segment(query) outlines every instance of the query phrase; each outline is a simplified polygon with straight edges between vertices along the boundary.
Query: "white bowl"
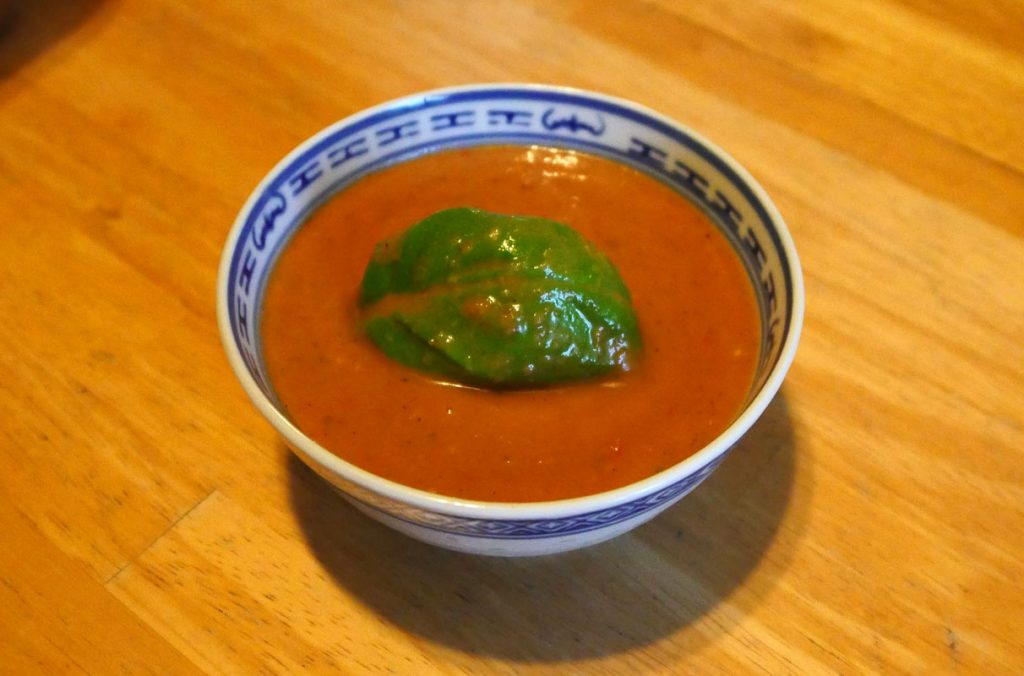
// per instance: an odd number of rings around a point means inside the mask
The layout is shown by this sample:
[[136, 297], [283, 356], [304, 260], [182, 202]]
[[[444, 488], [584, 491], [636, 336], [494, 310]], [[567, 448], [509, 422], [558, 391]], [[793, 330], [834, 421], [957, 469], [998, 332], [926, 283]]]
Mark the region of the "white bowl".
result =
[[[750, 428], [776, 394], [794, 357], [803, 318], [804, 294], [800, 266], [792, 240], [775, 206], [749, 173], [715, 145], [683, 125], [632, 102], [580, 90], [538, 85], [494, 84], [436, 90], [385, 103], [335, 123], [298, 146], [263, 179], [240, 212], [224, 247], [217, 288], [219, 325], [227, 355], [246, 393], [299, 457], [367, 515], [417, 539], [453, 550], [499, 556], [537, 555], [564, 551], [604, 541], [646, 522], [690, 492], [722, 462], [731, 446]], [[260, 343], [258, 319], [263, 289], [277, 253], [312, 210], [350, 182], [382, 166], [445, 148], [497, 144], [539, 144], [584, 150], [636, 167], [674, 187], [682, 197], [698, 204], [724, 234], [745, 263], [757, 293], [764, 337], [753, 393], [741, 415], [707, 446], [670, 468], [637, 483], [596, 495], [541, 503], [495, 503], [460, 499], [413, 489], [362, 470], [321, 447], [287, 419], [268, 384]]]

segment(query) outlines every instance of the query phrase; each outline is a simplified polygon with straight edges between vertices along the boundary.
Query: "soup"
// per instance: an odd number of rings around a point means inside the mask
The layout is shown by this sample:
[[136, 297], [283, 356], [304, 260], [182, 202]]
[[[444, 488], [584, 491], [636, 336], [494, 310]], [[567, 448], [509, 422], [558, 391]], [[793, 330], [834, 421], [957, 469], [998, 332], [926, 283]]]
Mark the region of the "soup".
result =
[[[389, 480], [447, 496], [488, 501], [543, 501], [583, 496], [621, 487], [667, 469], [706, 445], [735, 419], [747, 398], [757, 364], [760, 334], [756, 301], [749, 276], [721, 233], [697, 209], [670, 188], [640, 172], [607, 159], [573, 151], [538, 147], [484, 146], [427, 155], [368, 175], [339, 193], [311, 215], [280, 256], [265, 291], [261, 326], [264, 356], [271, 381], [290, 419], [312, 439], [347, 461]], [[363, 333], [357, 299], [362, 273], [378, 241], [397, 234], [431, 214], [455, 206], [468, 206], [499, 213], [536, 215], [572, 226], [612, 260], [630, 291], [644, 344], [641, 358], [627, 374], [543, 388], [499, 391], [450, 385], [388, 359]]]

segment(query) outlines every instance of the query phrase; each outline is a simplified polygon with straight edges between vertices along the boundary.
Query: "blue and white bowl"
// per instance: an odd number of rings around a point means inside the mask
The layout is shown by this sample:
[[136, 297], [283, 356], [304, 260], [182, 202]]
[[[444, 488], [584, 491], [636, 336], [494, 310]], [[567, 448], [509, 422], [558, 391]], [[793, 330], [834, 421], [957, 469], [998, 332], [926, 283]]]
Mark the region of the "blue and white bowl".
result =
[[[777, 392], [795, 354], [803, 316], [804, 296], [800, 267], [792, 240], [775, 206], [754, 179], [726, 153], [687, 127], [635, 103], [594, 93], [551, 86], [500, 84], [461, 87], [427, 92], [380, 105], [333, 124], [297, 147], [264, 178], [240, 212], [224, 248], [217, 288], [220, 331], [230, 361], [247, 394], [298, 456], [362, 511], [389, 526], [425, 542], [460, 551], [505, 556], [548, 554], [582, 547], [614, 537], [648, 521], [690, 492], [718, 466], [734, 443], [750, 428]], [[410, 488], [362, 470], [321, 447], [288, 419], [269, 385], [261, 349], [259, 323], [262, 294], [277, 255], [313, 210], [348, 184], [374, 170], [424, 154], [455, 147], [495, 144], [538, 144], [588, 151], [637, 168], [676, 188], [681, 198], [696, 202], [726, 236], [746, 266], [758, 296], [763, 337], [754, 387], [742, 414], [710, 444], [673, 467], [626, 487], [591, 496], [540, 503], [491, 503], [459, 499]]]

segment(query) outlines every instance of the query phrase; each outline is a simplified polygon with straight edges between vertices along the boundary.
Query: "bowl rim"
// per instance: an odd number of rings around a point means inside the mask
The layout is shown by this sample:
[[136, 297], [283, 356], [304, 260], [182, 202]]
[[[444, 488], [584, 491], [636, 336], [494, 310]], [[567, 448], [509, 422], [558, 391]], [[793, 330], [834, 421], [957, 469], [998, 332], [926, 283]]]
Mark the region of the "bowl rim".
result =
[[[523, 520], [552, 519], [595, 512], [632, 501], [657, 492], [683, 480], [722, 458], [761, 416], [779, 390], [795, 356], [803, 324], [805, 296], [802, 270], [793, 239], [777, 207], [757, 180], [725, 150], [689, 126], [634, 101], [581, 88], [537, 83], [496, 82], [471, 84], [427, 90], [386, 101], [344, 117], [302, 141], [264, 175], [242, 206], [224, 243], [217, 279], [217, 315], [222, 344], [232, 369], [253, 404], [298, 455], [306, 457], [346, 481], [385, 498], [430, 512], [478, 520]], [[568, 94], [617, 106], [648, 116], [695, 139], [739, 177], [762, 205], [778, 235], [792, 278], [792, 316], [777, 360], [760, 389], [734, 421], [708, 444], [678, 463], [647, 478], [608, 491], [572, 498], [538, 502], [494, 502], [459, 498], [414, 488], [369, 472], [335, 455], [302, 432], [268, 399], [251, 375], [234, 341], [228, 306], [231, 260], [247, 218], [270, 183], [300, 155], [340, 129], [385, 111], [416, 107], [429, 100], [465, 93], [481, 93], [495, 90]]]

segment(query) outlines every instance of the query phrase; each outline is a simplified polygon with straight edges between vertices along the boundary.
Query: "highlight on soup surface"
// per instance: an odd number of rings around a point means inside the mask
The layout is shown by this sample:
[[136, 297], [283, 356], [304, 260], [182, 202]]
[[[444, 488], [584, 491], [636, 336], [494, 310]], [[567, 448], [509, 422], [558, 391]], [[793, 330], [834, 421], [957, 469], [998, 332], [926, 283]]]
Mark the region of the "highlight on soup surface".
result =
[[[374, 474], [409, 486], [457, 498], [503, 502], [546, 501], [594, 494], [631, 484], [677, 464], [710, 442], [738, 416], [748, 397], [758, 359], [760, 329], [755, 294], [747, 272], [725, 238], [700, 210], [667, 186], [641, 172], [596, 155], [548, 147], [482, 146], [430, 154], [374, 172], [345, 188], [312, 214], [278, 257], [264, 295], [261, 326], [263, 350], [270, 380], [289, 418], [309, 436], [334, 454]], [[630, 316], [622, 335], [631, 336], [628, 368], [603, 369], [495, 385], [492, 369], [477, 369], [483, 376], [445, 369], [458, 362], [429, 342], [448, 325], [464, 326], [464, 335], [478, 337], [480, 321], [516, 328], [517, 315], [498, 296], [507, 291], [540, 303], [539, 276], [522, 281], [503, 268], [487, 283], [460, 290], [449, 280], [410, 292], [392, 282], [372, 304], [365, 301], [364, 282], [385, 242], [401, 243], [414, 226], [452, 210], [495, 216], [510, 229], [508, 218], [542, 219], [568, 228], [593, 250], [597, 267], [606, 259], [626, 294], [609, 277], [595, 286], [597, 298], [629, 299]], [[414, 351], [405, 359], [381, 345], [368, 321], [384, 318], [386, 335]], [[519, 371], [538, 360], [535, 353], [521, 359], [509, 352]], [[579, 307], [597, 307], [584, 301], [561, 307], [569, 318]], [[432, 265], [453, 266], [422, 257], [407, 269]], [[421, 368], [423, 359], [439, 359], [446, 367]], [[498, 312], [488, 320], [472, 314], [492, 310], [490, 295]], [[444, 310], [425, 311], [439, 297]], [[566, 288], [579, 289], [578, 274]]]

